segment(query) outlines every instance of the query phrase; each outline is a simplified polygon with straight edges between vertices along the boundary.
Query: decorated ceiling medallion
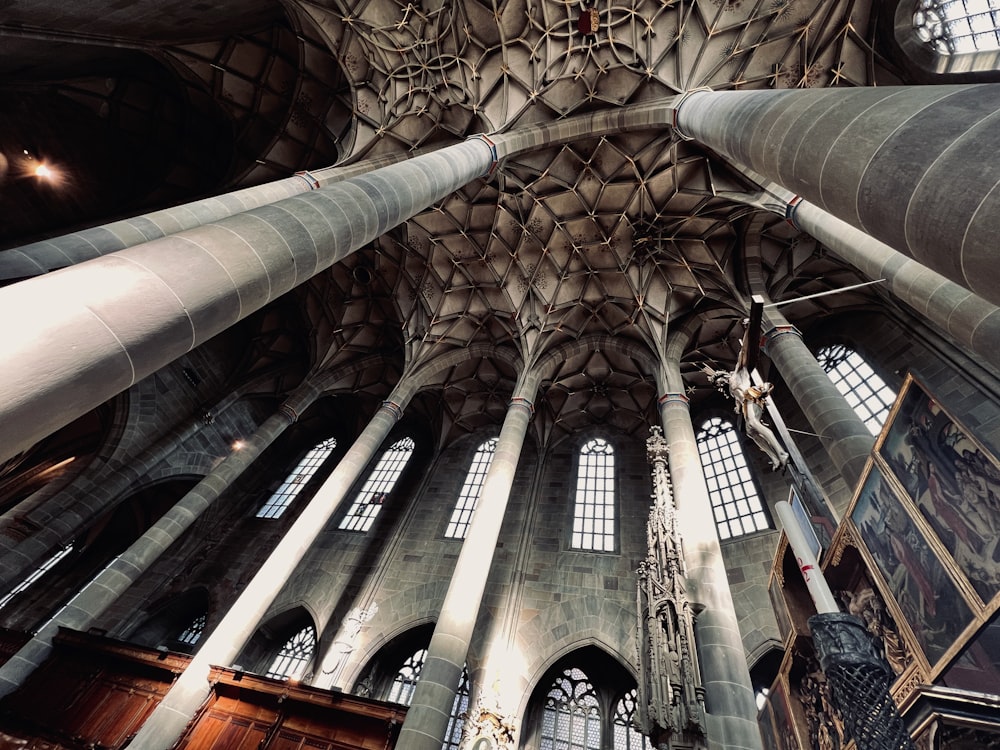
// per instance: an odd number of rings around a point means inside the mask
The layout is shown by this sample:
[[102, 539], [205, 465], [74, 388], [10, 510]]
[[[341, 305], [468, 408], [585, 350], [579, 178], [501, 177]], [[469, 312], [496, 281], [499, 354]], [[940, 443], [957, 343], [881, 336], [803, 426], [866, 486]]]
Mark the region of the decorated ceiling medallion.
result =
[[592, 7], [585, 7], [582, 11], [578, 19], [578, 29], [580, 33], [586, 36], [591, 36], [595, 35], [599, 27], [599, 14], [596, 8]]

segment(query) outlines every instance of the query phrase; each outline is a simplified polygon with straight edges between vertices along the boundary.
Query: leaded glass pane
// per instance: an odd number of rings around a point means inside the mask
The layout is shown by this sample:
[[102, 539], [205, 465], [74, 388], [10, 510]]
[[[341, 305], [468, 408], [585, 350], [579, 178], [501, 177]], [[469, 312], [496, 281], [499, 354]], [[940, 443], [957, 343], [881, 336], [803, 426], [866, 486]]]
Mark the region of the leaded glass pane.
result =
[[207, 624], [207, 613], [202, 613], [195, 618], [176, 638], [177, 642], [193, 645], [197, 643], [201, 636]]
[[389, 690], [386, 701], [407, 705], [411, 702], [427, 653], [427, 649], [420, 649], [405, 661], [394, 678]]
[[705, 422], [697, 436], [697, 444], [707, 484], [719, 535], [722, 540], [770, 528], [737, 435], [729, 421], [716, 417]]
[[571, 668], [564, 671], [555, 681], [547, 696], [542, 719], [541, 748], [549, 750], [601, 750], [601, 717], [599, 703], [595, 689], [585, 674], [579, 668]]
[[932, 46], [940, 54], [945, 55], [1000, 50], [1000, 0], [919, 0], [913, 16], [913, 27], [918, 38]]
[[289, 506], [303, 487], [330, 455], [336, 446], [336, 440], [331, 438], [322, 442], [310, 450], [275, 492], [257, 513], [257, 518], [279, 518]]
[[575, 548], [596, 551], [615, 551], [615, 502], [614, 481], [615, 475], [614, 450], [606, 440], [595, 438], [586, 443], [580, 451], [571, 545]]
[[415, 449], [415, 444], [411, 438], [405, 438], [395, 443], [383, 454], [375, 468], [370, 475], [345, 516], [339, 525], [339, 529], [364, 532], [368, 531], [376, 518], [384, 502], [393, 489], [404, 467]]
[[452, 538], [464, 538], [466, 534], [474, 512], [485, 478], [493, 459], [497, 440], [494, 438], [482, 444], [477, 450], [463, 486], [446, 531], [446, 536]]
[[279, 679], [298, 679], [304, 671], [312, 656], [316, 642], [316, 633], [314, 627], [310, 624], [291, 637], [279, 651], [268, 670], [266, 676]]
[[839, 344], [821, 348], [817, 354], [817, 359], [834, 384], [864, 423], [873, 436], [879, 433], [887, 418], [892, 405], [897, 397], [895, 391], [885, 383], [856, 351]]

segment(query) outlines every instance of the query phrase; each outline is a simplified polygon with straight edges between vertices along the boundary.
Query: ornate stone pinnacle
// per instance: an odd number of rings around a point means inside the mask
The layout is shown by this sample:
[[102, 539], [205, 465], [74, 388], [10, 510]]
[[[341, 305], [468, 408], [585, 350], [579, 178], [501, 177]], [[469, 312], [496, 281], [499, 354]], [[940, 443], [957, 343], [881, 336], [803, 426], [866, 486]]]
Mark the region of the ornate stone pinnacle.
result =
[[651, 465], [659, 461], [660, 462], [666, 463], [669, 451], [669, 447], [667, 441], [663, 438], [661, 429], [657, 424], [650, 427], [650, 437], [646, 440], [647, 454], [647, 459]]

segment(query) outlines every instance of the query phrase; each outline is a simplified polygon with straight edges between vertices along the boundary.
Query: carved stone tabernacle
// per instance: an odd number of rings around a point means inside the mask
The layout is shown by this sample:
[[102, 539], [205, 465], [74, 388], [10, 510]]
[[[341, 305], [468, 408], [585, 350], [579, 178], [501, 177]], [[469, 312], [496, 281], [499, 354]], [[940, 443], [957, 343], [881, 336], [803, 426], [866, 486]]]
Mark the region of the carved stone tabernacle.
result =
[[670, 482], [667, 472], [668, 445], [655, 425], [647, 442], [647, 457], [651, 465], [654, 493], [647, 528], [647, 556], [638, 569], [638, 668], [639, 676], [637, 723], [642, 732], [648, 735], [659, 750], [706, 749], [704, 696], [694, 637], [694, 614], [686, 594], [685, 572]]

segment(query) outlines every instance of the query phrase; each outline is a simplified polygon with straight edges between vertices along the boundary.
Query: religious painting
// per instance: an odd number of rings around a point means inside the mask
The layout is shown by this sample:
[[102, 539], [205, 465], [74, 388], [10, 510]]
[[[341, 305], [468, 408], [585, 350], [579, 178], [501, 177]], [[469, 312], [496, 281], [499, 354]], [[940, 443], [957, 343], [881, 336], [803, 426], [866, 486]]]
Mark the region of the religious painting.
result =
[[1000, 615], [997, 615], [980, 630], [941, 676], [940, 683], [948, 687], [996, 694], [1000, 681]]
[[769, 700], [774, 720], [775, 734], [775, 747], [779, 750], [798, 750], [799, 746], [786, 690], [781, 680], [777, 680], [774, 685]]
[[772, 721], [770, 701], [766, 701], [758, 716], [758, 724], [764, 750], [779, 750]]
[[974, 615], [944, 565], [898, 498], [877, 464], [873, 464], [852, 512], [851, 518], [931, 667], [941, 659], [971, 621]]
[[905, 385], [898, 409], [879, 451], [916, 506], [984, 602], [989, 603], [1000, 590], [1000, 466], [994, 457], [980, 447], [967, 429], [951, 417], [932, 395], [911, 377]]

